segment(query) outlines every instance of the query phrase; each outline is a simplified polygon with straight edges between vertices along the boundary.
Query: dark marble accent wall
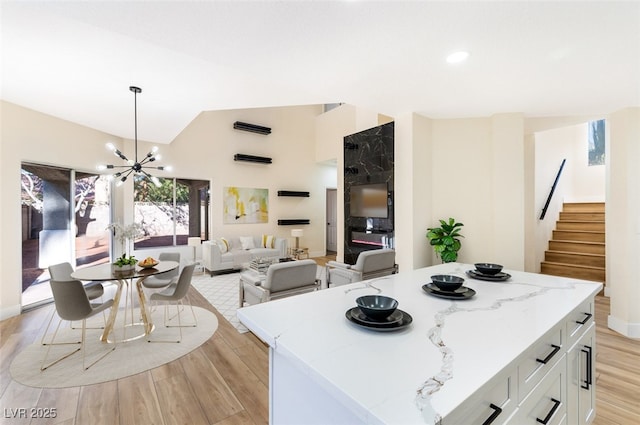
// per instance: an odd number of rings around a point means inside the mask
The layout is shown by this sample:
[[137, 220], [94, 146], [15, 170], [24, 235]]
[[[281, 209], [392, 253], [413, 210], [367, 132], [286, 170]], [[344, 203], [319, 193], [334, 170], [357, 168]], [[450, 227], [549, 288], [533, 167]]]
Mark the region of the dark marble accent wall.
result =
[[[393, 211], [394, 189], [394, 122], [387, 124], [344, 137], [344, 188], [345, 222], [344, 259], [346, 263], [354, 264], [360, 252], [387, 247], [394, 247], [394, 216]], [[387, 217], [366, 217], [352, 216], [351, 199], [352, 190], [354, 186], [368, 184], [387, 184]]]

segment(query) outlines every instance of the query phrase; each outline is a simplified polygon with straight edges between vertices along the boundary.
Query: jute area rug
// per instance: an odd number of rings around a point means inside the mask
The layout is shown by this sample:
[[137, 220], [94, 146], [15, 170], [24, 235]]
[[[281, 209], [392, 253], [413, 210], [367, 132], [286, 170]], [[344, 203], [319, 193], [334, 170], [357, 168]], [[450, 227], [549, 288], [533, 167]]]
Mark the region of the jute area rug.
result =
[[[41, 345], [40, 340], [24, 349], [13, 361], [10, 367], [10, 372], [14, 380], [27, 386], [45, 388], [57, 388], [74, 387], [95, 384], [122, 378], [143, 372], [155, 368], [184, 356], [201, 345], [213, 335], [218, 326], [216, 315], [202, 308], [194, 307], [198, 327], [182, 327], [182, 341], [178, 343], [172, 342], [150, 343], [144, 338], [116, 344], [116, 349], [85, 371], [82, 367], [82, 352], [78, 352], [43, 371], [39, 370], [48, 346]], [[99, 341], [102, 329], [87, 329], [86, 338], [86, 364], [89, 364], [112, 346]], [[168, 328], [163, 325], [163, 307], [159, 307], [151, 314], [155, 328], [151, 335], [153, 340], [177, 340], [179, 336], [179, 329], [174, 327]], [[81, 329], [72, 329], [64, 321], [56, 338], [57, 341], [80, 341]], [[53, 360], [74, 349], [73, 345], [52, 346], [48, 358]], [[193, 324], [193, 318], [188, 307], [181, 314], [182, 323]], [[104, 323], [100, 314], [86, 322], [88, 326]], [[141, 333], [142, 326], [133, 326], [128, 331], [128, 336], [133, 336], [136, 332]], [[122, 316], [120, 311], [116, 320], [116, 327], [121, 324]], [[175, 312], [175, 308], [171, 308], [170, 312]]]

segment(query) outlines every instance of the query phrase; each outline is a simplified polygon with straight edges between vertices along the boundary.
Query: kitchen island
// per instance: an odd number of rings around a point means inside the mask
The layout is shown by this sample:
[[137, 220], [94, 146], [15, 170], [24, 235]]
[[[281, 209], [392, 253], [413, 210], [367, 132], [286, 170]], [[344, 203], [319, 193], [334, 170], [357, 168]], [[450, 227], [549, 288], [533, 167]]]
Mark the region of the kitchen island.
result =
[[[238, 309], [239, 320], [270, 346], [270, 424], [506, 424], [571, 424], [590, 423], [595, 415], [594, 362], [595, 357], [594, 296], [603, 288], [600, 283], [507, 270], [511, 277], [505, 281], [486, 281], [473, 279], [466, 274], [474, 266], [460, 263], [448, 263]], [[358, 325], [346, 317], [358, 296], [378, 293], [396, 298], [408, 324], [393, 331], [381, 332]], [[421, 288], [436, 274], [453, 274], [465, 278], [464, 286], [475, 290], [475, 295], [469, 299], [453, 300], [434, 297]]]

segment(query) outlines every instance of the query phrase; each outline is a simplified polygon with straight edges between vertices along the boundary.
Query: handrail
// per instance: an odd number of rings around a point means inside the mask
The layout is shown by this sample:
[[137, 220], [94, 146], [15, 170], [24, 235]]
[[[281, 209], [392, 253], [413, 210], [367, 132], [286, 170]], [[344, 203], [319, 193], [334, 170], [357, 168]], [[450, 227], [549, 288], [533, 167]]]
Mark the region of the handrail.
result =
[[539, 219], [542, 220], [544, 219], [549, 205], [559, 179], [566, 161], [566, 159], [563, 159], [553, 184], [551, 188], [545, 204], [542, 210], [542, 211], [541, 215]]

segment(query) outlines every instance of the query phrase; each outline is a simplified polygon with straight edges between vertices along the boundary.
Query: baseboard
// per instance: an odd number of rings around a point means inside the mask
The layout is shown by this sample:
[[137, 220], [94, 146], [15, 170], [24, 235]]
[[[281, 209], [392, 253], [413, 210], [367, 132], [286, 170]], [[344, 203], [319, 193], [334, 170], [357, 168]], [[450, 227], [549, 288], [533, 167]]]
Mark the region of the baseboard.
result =
[[4, 320], [18, 315], [21, 314], [21, 307], [19, 304], [13, 306], [0, 308], [0, 320]]
[[640, 338], [640, 323], [632, 323], [626, 322], [609, 314], [608, 319], [608, 327], [613, 330], [629, 338]]

